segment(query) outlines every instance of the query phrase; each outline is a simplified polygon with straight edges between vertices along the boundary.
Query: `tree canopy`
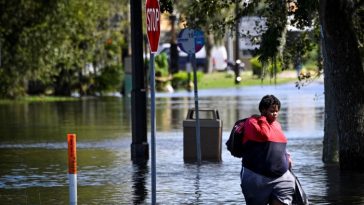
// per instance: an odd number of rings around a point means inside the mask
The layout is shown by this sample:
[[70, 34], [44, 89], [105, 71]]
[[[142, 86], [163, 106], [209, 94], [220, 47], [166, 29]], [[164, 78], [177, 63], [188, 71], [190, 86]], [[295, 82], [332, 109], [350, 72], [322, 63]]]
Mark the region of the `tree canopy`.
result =
[[[122, 33], [127, 27], [128, 12], [121, 2], [116, 0], [98, 1], [66, 0], [42, 1], [38, 0], [24, 1], [16, 0], [12, 1], [0, 0], [0, 47], [1, 51], [0, 78], [0, 97], [19, 97], [29, 92], [37, 92], [39, 88], [43, 93], [46, 88], [57, 94], [69, 94], [76, 87], [81, 88], [84, 84], [87, 88], [96, 80], [92, 77], [86, 80], [85, 75], [81, 75], [88, 63], [95, 68], [102, 68], [113, 63], [121, 52], [120, 48], [125, 44]], [[85, 93], [89, 90], [85, 88]]]
[[[268, 0], [224, 0], [218, 1], [208, 0], [184, 1], [160, 0], [161, 10], [165, 12], [180, 12], [181, 20], [185, 21], [188, 27], [197, 28], [207, 28], [208, 31], [218, 36], [224, 36], [230, 31], [236, 30], [236, 24], [241, 17], [254, 15], [263, 17], [267, 20], [266, 24], [268, 29], [262, 35], [260, 46], [257, 52], [262, 62], [266, 62], [271, 59], [278, 56], [286, 57], [285, 61], [294, 61], [294, 56], [293, 51], [302, 55], [312, 50], [315, 46], [319, 44], [320, 32], [319, 9], [319, 1], [289, 0], [282, 1]], [[363, 53], [363, 17], [362, 1], [358, 0], [353, 0], [348, 2], [346, 10], [351, 16], [358, 40], [358, 45]], [[291, 25], [300, 31], [300, 37], [293, 39], [295, 43], [291, 43], [292, 36], [287, 36], [287, 26]], [[318, 59], [318, 64], [322, 60]], [[286, 54], [282, 53], [284, 49]], [[319, 68], [322, 69], [320, 63]]]

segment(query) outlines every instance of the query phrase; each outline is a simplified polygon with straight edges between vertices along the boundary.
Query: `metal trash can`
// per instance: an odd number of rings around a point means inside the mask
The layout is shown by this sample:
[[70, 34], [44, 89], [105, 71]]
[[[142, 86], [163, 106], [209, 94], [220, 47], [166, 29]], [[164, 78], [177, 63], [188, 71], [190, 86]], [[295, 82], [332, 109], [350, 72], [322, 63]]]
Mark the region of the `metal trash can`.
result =
[[[218, 111], [215, 109], [199, 109], [200, 134], [201, 154], [201, 160], [220, 162], [221, 160], [222, 138], [222, 127], [223, 123], [220, 119]], [[197, 161], [196, 140], [196, 114], [195, 109], [189, 109], [187, 115], [186, 120], [183, 121], [183, 134], [184, 160], [190, 162]]]

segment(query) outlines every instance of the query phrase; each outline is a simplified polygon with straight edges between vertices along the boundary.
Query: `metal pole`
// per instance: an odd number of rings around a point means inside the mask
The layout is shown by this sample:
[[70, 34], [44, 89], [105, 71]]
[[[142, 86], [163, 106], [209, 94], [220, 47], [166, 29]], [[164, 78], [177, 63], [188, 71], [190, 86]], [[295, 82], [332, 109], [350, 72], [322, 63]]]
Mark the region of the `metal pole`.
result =
[[148, 160], [149, 156], [149, 152], [147, 138], [147, 99], [145, 81], [145, 73], [143, 55], [143, 40], [142, 17], [142, 9], [141, 0], [130, 0], [131, 39], [132, 57], [132, 81], [131, 102], [132, 110], [131, 108], [132, 122], [132, 133], [131, 156], [132, 160], [140, 161], [144, 160]]
[[151, 169], [151, 180], [152, 200], [152, 204], [155, 205], [156, 203], [156, 161], [155, 140], [155, 134], [156, 130], [155, 115], [155, 79], [154, 58], [154, 53], [150, 53], [150, 79], [151, 99]]
[[172, 15], [169, 16], [169, 20], [171, 21], [171, 40], [170, 45], [171, 43], [170, 52], [170, 63], [169, 74], [175, 73], [179, 71], [179, 67], [178, 58], [179, 60], [178, 47], [176, 41], [176, 33], [175, 26], [176, 16], [172, 14]]
[[240, 17], [238, 17], [239, 13], [239, 0], [236, 0], [235, 9], [236, 20], [235, 29], [235, 57], [234, 61], [236, 62], [236, 60], [240, 59], [240, 28]]
[[197, 76], [196, 62], [195, 53], [189, 56], [192, 56], [192, 61], [194, 77], [194, 96], [195, 104], [196, 122], [196, 148], [197, 158], [198, 164], [201, 164], [201, 152], [200, 133], [200, 126], [199, 115], [198, 96]]

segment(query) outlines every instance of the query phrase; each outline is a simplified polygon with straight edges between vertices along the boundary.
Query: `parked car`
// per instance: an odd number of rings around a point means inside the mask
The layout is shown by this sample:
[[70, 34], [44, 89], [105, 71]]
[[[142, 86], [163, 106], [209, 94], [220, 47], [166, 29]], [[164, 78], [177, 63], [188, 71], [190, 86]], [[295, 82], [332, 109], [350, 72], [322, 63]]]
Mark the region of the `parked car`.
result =
[[[203, 69], [206, 68], [207, 63], [206, 54], [206, 50], [204, 46], [200, 51], [196, 53], [196, 65], [198, 69], [203, 68]], [[186, 70], [186, 65], [189, 60], [188, 54], [184, 52], [179, 48], [177, 46], [178, 50], [179, 57], [178, 62], [179, 66], [179, 70]], [[158, 50], [157, 53], [158, 54], [163, 52], [167, 54], [169, 63], [170, 63], [170, 47], [171, 47], [170, 43], [165, 43], [160, 45]]]
[[226, 70], [228, 65], [227, 62], [227, 51], [225, 47], [226, 46], [213, 46], [211, 50], [211, 54], [213, 70], [221, 71], [225, 71]]

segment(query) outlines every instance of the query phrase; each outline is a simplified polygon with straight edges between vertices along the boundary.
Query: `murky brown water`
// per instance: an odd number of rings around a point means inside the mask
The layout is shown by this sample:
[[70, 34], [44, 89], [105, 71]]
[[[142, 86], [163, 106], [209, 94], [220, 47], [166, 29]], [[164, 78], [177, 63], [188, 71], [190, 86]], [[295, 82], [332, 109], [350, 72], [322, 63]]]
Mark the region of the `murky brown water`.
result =
[[[151, 200], [150, 161], [133, 164], [130, 158], [131, 130], [130, 99], [118, 98], [103, 98], [101, 99], [89, 99], [76, 102], [38, 103], [0, 105], [0, 204], [68, 204], [67, 154], [66, 133], [77, 133], [78, 163], [78, 204], [149, 204]], [[235, 120], [258, 112], [257, 105], [264, 94], [273, 94], [280, 98], [282, 105], [280, 120], [289, 141], [288, 148], [294, 158], [294, 170], [313, 204], [364, 204], [364, 174], [342, 173], [335, 167], [325, 167], [321, 160], [322, 149], [324, 104], [322, 84], [312, 84], [299, 90], [292, 85], [230, 89], [199, 91], [200, 108], [217, 108], [223, 123], [223, 143], [227, 139], [231, 127]], [[179, 92], [172, 94], [158, 93], [156, 101], [156, 119], [157, 127], [156, 140], [157, 182], [157, 202], [161, 204], [245, 204], [239, 185], [240, 160], [230, 156], [223, 145], [221, 163], [205, 162], [200, 166], [183, 162], [183, 130], [182, 123], [186, 116], [188, 108], [194, 108], [193, 93]]]

